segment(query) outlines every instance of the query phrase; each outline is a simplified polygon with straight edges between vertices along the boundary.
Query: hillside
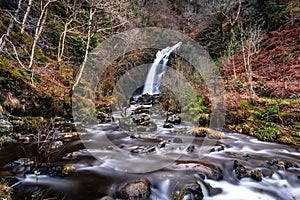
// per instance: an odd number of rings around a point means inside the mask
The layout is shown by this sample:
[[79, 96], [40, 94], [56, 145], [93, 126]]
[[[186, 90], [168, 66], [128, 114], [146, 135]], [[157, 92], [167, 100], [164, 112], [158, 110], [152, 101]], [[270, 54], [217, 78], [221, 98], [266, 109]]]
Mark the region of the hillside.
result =
[[[148, 1], [140, 0], [102, 1], [85, 1], [72, 3], [72, 1], [44, 1], [41, 7], [38, 1], [33, 2], [22, 32], [22, 22], [29, 6], [26, 2], [18, 5], [19, 1], [2, 1], [0, 3], [0, 26], [1, 44], [0, 67], [0, 115], [9, 116], [35, 116], [72, 118], [71, 107], [72, 88], [76, 80], [78, 73], [85, 62], [86, 55], [111, 35], [135, 28], [149, 27], [160, 27], [177, 30], [189, 36], [206, 48], [219, 68], [223, 78], [227, 94], [227, 114], [225, 127], [243, 133], [253, 135], [262, 140], [299, 145], [300, 133], [300, 83], [300, 34], [300, 8], [299, 1], [251, 1], [219, 1], [215, 4], [203, 1], [159, 0]], [[141, 57], [137, 58], [137, 64], [150, 59]], [[99, 100], [100, 105], [102, 100], [107, 105], [107, 99]], [[113, 71], [106, 76], [114, 77]]]

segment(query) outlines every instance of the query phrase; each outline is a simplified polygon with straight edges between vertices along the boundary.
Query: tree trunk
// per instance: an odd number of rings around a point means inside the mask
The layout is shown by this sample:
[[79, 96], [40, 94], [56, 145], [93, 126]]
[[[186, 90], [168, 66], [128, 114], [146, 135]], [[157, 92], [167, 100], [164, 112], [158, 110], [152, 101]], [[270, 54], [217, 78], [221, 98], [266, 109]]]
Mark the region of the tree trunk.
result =
[[25, 25], [30, 11], [31, 9], [32, 4], [32, 0], [29, 0], [28, 3], [27, 8], [22, 21], [21, 28], [21, 34], [23, 34], [25, 29]]
[[41, 14], [37, 23], [37, 27], [36, 28], [33, 42], [31, 50], [30, 60], [30, 64], [29, 64], [28, 68], [31, 68], [33, 64], [35, 48], [38, 40], [40, 38], [42, 31], [44, 27], [44, 23], [45, 23], [48, 11], [47, 7], [45, 6], [44, 6], [41, 12]]
[[72, 88], [73, 91], [78, 84], [80, 80], [84, 69], [87, 61], [90, 45], [91, 36], [92, 22], [94, 13], [95, 15], [96, 9], [95, 7], [94, 11], [92, 7], [90, 7], [89, 14], [88, 29], [87, 38], [87, 42], [85, 52], [84, 59], [82, 64], [77, 78]]
[[64, 53], [65, 41], [68, 30], [68, 26], [70, 25], [73, 20], [73, 18], [71, 19], [67, 22], [66, 22], [64, 26], [64, 30], [61, 35], [60, 38], [59, 42], [58, 53], [57, 58], [58, 62], [61, 62], [62, 61], [62, 57]]

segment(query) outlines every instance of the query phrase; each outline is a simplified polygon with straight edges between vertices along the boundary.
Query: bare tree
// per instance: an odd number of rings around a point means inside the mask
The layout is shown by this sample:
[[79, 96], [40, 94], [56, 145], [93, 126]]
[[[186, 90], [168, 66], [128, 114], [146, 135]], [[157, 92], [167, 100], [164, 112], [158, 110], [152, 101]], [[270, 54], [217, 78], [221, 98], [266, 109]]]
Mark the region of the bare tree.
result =
[[41, 12], [38, 20], [36, 26], [35, 33], [33, 39], [33, 43], [31, 48], [30, 61], [28, 68], [30, 69], [32, 67], [34, 59], [34, 55], [35, 49], [37, 42], [39, 39], [42, 33], [47, 16], [48, 12], [48, 5], [53, 2], [58, 1], [56, 0], [47, 0], [47, 1], [43, 6], [43, 0], [41, 0]]
[[65, 2], [65, 6], [67, 14], [69, 15], [65, 22], [64, 23], [64, 28], [60, 36], [58, 49], [57, 58], [58, 62], [61, 62], [64, 54], [66, 37], [67, 37], [67, 33], [73, 29], [71, 28], [69, 28], [72, 22], [75, 20], [78, 13], [78, 10], [77, 10], [79, 6], [78, 5], [76, 6], [77, 3], [76, 0], [72, 3], [72, 5], [67, 1]]
[[87, 39], [85, 51], [84, 59], [80, 67], [80, 69], [76, 80], [73, 86], [72, 90], [76, 89], [75, 88], [78, 84], [80, 80], [84, 69], [87, 61], [90, 45], [91, 38], [92, 34], [92, 27], [93, 17], [98, 8], [91, 6], [90, 5], [89, 12], [88, 29], [87, 35]]
[[18, 6], [16, 10], [15, 11], [14, 15], [11, 15], [11, 16], [8, 28], [7, 29], [6, 34], [2, 35], [2, 37], [0, 39], [0, 50], [2, 51], [6, 43], [6, 41], [10, 36], [13, 28], [16, 21], [18, 21], [18, 17], [21, 6], [22, 0], [19, 0], [18, 2]]
[[22, 21], [21, 28], [21, 34], [23, 34], [25, 29], [26, 22], [30, 11], [31, 9], [32, 4], [32, 0], [28, 0], [28, 3], [27, 8]]
[[235, 51], [235, 47], [237, 46], [236, 35], [235, 30], [234, 32], [234, 27], [238, 21], [240, 16], [241, 10], [242, 5], [241, 0], [239, 0], [238, 3], [238, 8], [236, 12], [231, 12], [231, 14], [229, 14], [229, 16], [224, 15], [229, 19], [230, 26], [230, 30], [231, 36], [230, 43], [228, 47], [228, 57], [232, 57], [232, 63], [234, 75], [234, 79], [237, 80], [236, 69], [235, 61], [233, 53], [234, 55]]
[[261, 29], [258, 27], [250, 27], [248, 31], [244, 29], [242, 24], [240, 22], [239, 25], [241, 32], [241, 45], [243, 58], [243, 62], [245, 71], [249, 86], [248, 90], [249, 92], [249, 97], [251, 101], [255, 98], [257, 97], [257, 96], [254, 90], [253, 83], [253, 77], [252, 62], [253, 56], [257, 54], [259, 50], [259, 44], [261, 40]]

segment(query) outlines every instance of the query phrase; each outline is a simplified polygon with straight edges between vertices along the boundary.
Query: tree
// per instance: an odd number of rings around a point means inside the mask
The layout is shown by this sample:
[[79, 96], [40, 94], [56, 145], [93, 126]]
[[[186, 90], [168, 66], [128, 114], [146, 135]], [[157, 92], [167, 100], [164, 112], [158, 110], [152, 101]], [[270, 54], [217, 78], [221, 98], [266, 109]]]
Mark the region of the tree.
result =
[[92, 27], [93, 17], [96, 11], [97, 11], [97, 7], [91, 6], [90, 5], [89, 12], [88, 28], [87, 35], [87, 39], [85, 51], [84, 59], [80, 67], [80, 69], [76, 80], [73, 86], [72, 90], [76, 89], [75, 88], [78, 84], [80, 80], [84, 69], [87, 61], [90, 45], [91, 38], [92, 32]]
[[48, 5], [53, 2], [58, 1], [56, 0], [47, 0], [47, 1], [43, 6], [43, 0], [41, 0], [41, 10], [39, 18], [36, 25], [35, 32], [33, 39], [32, 48], [31, 46], [30, 62], [28, 68], [30, 69], [32, 67], [34, 59], [34, 54], [36, 46], [37, 43], [42, 33], [47, 16], [48, 12]]
[[78, 13], [78, 8], [81, 7], [75, 4], [77, 4], [76, 0], [71, 4], [69, 3], [71, 2], [66, 1], [64, 6], [66, 10], [66, 12], [68, 16], [66, 20], [66, 21], [62, 22], [64, 23], [64, 28], [60, 36], [59, 41], [57, 56], [57, 61], [60, 62], [62, 61], [62, 58], [64, 54], [65, 49], [65, 45], [67, 34], [71, 29], [72, 28], [69, 28], [72, 22], [75, 20]]
[[21, 28], [21, 34], [23, 34], [25, 29], [26, 22], [31, 9], [32, 4], [32, 0], [28, 0], [28, 3], [27, 8], [22, 21]]
[[252, 62], [253, 56], [257, 54], [259, 50], [259, 44], [261, 40], [261, 29], [258, 27], [249, 27], [246, 31], [243, 27], [243, 23], [242, 25], [240, 21], [239, 26], [241, 31], [241, 35], [240, 39], [242, 51], [243, 59], [243, 63], [245, 71], [249, 86], [248, 89], [249, 93], [249, 97], [251, 101], [255, 98], [257, 97], [253, 87], [253, 77]]

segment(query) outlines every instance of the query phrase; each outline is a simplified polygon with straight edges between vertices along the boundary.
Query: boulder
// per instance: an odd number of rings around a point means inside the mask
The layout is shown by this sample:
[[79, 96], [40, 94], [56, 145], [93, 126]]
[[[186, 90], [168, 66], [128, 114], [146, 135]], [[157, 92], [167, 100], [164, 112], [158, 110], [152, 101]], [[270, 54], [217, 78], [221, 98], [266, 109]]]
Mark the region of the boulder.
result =
[[293, 167], [298, 168], [297, 164], [293, 163], [289, 161], [276, 159], [274, 159], [267, 161], [268, 166], [269, 165], [273, 167], [272, 168], [278, 169], [282, 170], [287, 169], [291, 167]]
[[112, 121], [112, 116], [104, 112], [100, 111], [98, 111], [97, 114], [97, 119], [99, 122], [100, 123], [107, 123]]
[[175, 196], [175, 199], [180, 200], [202, 200], [204, 196], [202, 190], [201, 186], [196, 182], [195, 183], [191, 183], [186, 185], [180, 192], [177, 198]]
[[200, 126], [204, 127], [209, 125], [210, 121], [210, 115], [208, 114], [201, 113], [199, 117], [199, 122], [198, 120], [199, 126]]
[[165, 123], [163, 126], [163, 128], [174, 128], [173, 124], [169, 123]]
[[262, 181], [262, 176], [263, 176], [261, 171], [258, 169], [247, 169], [237, 160], [235, 160], [234, 163], [234, 167], [235, 173], [238, 179], [243, 179], [241, 178], [249, 177], [257, 181]]
[[151, 193], [151, 184], [149, 180], [147, 179], [139, 179], [141, 180], [137, 180], [130, 182], [129, 182], [117, 189], [116, 194], [116, 198], [123, 199], [135, 200], [136, 199], [148, 199]]
[[169, 123], [179, 125], [181, 122], [181, 117], [175, 114], [174, 114], [167, 116], [166, 124], [167, 123]]
[[204, 179], [206, 177], [213, 180], [221, 180], [223, 179], [223, 175], [221, 170], [217, 167], [211, 164], [202, 162], [198, 162], [186, 160], [184, 161], [178, 161], [171, 166], [172, 169], [178, 170], [193, 171], [199, 174], [199, 175], [203, 175]]

